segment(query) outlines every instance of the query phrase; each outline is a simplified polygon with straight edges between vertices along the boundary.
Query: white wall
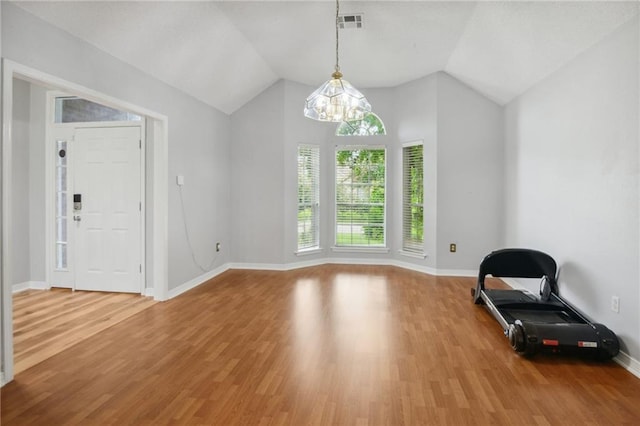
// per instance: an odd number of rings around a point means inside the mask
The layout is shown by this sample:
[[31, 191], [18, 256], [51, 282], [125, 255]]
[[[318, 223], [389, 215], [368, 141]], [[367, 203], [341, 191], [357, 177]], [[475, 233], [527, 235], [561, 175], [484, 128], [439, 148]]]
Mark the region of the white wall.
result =
[[[437, 204], [428, 201], [438, 199], [437, 187], [438, 168], [445, 166], [438, 164], [437, 154], [438, 150], [437, 129], [438, 116], [437, 105], [437, 88], [438, 82], [436, 73], [402, 85], [394, 89], [394, 97], [396, 134], [399, 144], [418, 140], [422, 140], [424, 144], [424, 197], [425, 201], [424, 214], [425, 232], [424, 230], [425, 250], [428, 256], [424, 261], [406, 257], [399, 257], [402, 261], [415, 264], [423, 264], [433, 269], [437, 269]], [[392, 195], [395, 206], [396, 215], [401, 218], [402, 191], [398, 190]], [[396, 223], [393, 229], [397, 235], [395, 239], [401, 241], [401, 223]], [[396, 173], [401, 173], [402, 160], [400, 155], [394, 164], [396, 168]]]
[[44, 173], [45, 89], [25, 81], [14, 78], [13, 109], [13, 121], [12, 130], [13, 134], [12, 183], [13, 203], [12, 207], [13, 227], [13, 285], [33, 281], [45, 282], [45, 188]]
[[231, 224], [232, 258], [234, 262], [257, 264], [282, 264], [284, 260], [284, 155], [284, 90], [283, 81], [278, 81], [247, 104], [232, 114], [231, 124], [233, 139], [230, 161], [233, 165], [231, 172], [231, 180], [233, 187], [231, 206], [232, 215]]
[[[2, 56], [18, 63], [162, 114], [168, 116], [169, 182], [168, 243], [169, 251], [169, 289], [173, 288], [203, 274], [193, 262], [186, 244], [175, 177], [178, 173], [186, 176], [184, 191], [188, 223], [198, 259], [202, 263], [206, 263], [215, 257], [214, 268], [227, 262], [230, 242], [230, 188], [230, 120], [227, 115], [153, 78], [101, 51], [89, 44], [31, 15], [10, 3], [2, 2]], [[222, 243], [223, 251], [216, 256], [214, 244], [218, 241]]]
[[13, 220], [12, 229], [12, 273], [14, 284], [30, 281], [30, 262], [29, 252], [30, 242], [29, 219], [29, 180], [30, 104], [30, 84], [14, 79], [13, 115], [12, 130], [13, 134], [12, 167], [12, 191], [14, 195], [11, 208]]
[[[457, 269], [476, 270], [484, 256], [493, 250], [502, 247], [503, 239], [502, 231], [504, 216], [502, 196], [504, 190], [503, 127], [503, 108], [444, 72], [439, 72], [437, 91], [437, 154], [438, 158], [437, 197], [437, 266], [439, 270]], [[457, 243], [456, 253], [449, 252], [449, 243]]]
[[[182, 188], [185, 207], [186, 222], [197, 262], [202, 266], [213, 269], [226, 263], [230, 258], [230, 203], [231, 185], [230, 181], [231, 165], [229, 161], [230, 155], [230, 121], [228, 116], [191, 98], [185, 96], [183, 99], [174, 101], [169, 115], [169, 289], [173, 288], [202, 274], [202, 270], [194, 264], [186, 241], [176, 175], [184, 175], [185, 183]], [[221, 242], [222, 250], [218, 253], [214, 250], [217, 242]]]
[[[553, 255], [560, 267], [559, 283], [561, 294], [595, 320], [603, 323], [617, 333], [622, 342], [622, 349], [636, 359], [640, 359], [640, 338], [639, 185], [638, 119], [639, 115], [638, 17], [626, 24], [507, 106], [505, 120], [506, 147], [505, 236], [507, 245], [539, 249]], [[620, 296], [620, 313], [611, 312], [610, 301], [613, 295]]]
[[45, 144], [46, 118], [46, 88], [30, 83], [30, 119], [29, 126], [30, 132], [29, 155], [29, 183], [28, 192], [30, 209], [28, 213], [30, 234], [29, 246], [30, 268], [30, 276], [29, 281], [46, 282], [46, 248], [45, 225], [46, 227], [45, 204]]
[[[502, 204], [503, 180], [503, 113], [501, 107], [444, 72], [439, 72], [418, 80], [402, 85], [395, 89], [395, 118], [399, 143], [424, 140], [425, 194], [425, 249], [428, 254], [425, 264], [441, 272], [454, 271], [475, 271], [483, 257], [492, 250], [501, 247], [503, 212]], [[401, 231], [400, 222], [401, 194], [398, 190], [395, 199], [398, 214], [395, 226], [398, 237]], [[457, 253], [449, 252], [449, 243], [457, 243]], [[409, 259], [401, 259], [408, 263], [420, 264], [424, 262]], [[401, 161], [396, 163], [398, 177], [401, 172]]]

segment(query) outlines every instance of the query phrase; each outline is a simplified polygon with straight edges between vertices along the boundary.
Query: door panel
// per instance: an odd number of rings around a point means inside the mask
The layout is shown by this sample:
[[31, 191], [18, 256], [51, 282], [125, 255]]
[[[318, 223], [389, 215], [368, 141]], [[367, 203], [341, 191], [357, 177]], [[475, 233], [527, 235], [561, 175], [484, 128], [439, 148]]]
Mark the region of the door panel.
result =
[[73, 145], [74, 157], [74, 194], [82, 194], [82, 209], [73, 213], [79, 220], [73, 221], [75, 246], [75, 289], [90, 290], [124, 292], [141, 292], [140, 279], [141, 249], [140, 245], [141, 229], [140, 203], [141, 151], [139, 147], [140, 131], [138, 127], [117, 128], [99, 128], [77, 129]]

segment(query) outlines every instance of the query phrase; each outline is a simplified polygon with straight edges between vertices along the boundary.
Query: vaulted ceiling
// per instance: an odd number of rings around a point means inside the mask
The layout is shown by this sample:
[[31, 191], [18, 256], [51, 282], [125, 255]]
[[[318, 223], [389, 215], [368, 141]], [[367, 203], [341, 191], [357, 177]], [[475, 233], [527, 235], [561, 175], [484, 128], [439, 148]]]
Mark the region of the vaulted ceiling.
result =
[[[237, 1], [164, 1], [160, 2], [48, 1], [43, 2], [17, 1], [18, 6], [151, 75], [227, 113], [232, 113], [274, 82], [282, 78], [316, 86], [329, 78], [335, 63], [335, 1]], [[340, 4], [341, 13], [364, 13], [364, 28], [340, 30], [340, 65], [346, 79], [359, 88], [393, 87], [437, 71], [445, 71], [499, 103], [504, 104], [525, 91], [638, 14], [638, 2], [548, 1], [523, 2], [515, 1], [345, 1]]]

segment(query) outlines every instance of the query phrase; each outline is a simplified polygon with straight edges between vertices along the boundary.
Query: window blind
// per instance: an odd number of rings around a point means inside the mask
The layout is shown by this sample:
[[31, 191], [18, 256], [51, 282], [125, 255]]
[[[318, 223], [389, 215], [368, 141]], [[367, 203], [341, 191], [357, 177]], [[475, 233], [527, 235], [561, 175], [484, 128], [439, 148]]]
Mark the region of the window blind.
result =
[[386, 234], [385, 225], [385, 190], [386, 168], [386, 149], [379, 147], [338, 147], [336, 151], [336, 231], [335, 246], [366, 247], [384, 247]]
[[319, 153], [319, 146], [315, 145], [305, 145], [302, 144], [298, 146], [298, 218], [297, 222], [298, 250], [306, 250], [318, 248], [320, 244], [319, 237], [319, 173], [320, 168]]
[[423, 142], [414, 142], [403, 146], [403, 208], [402, 231], [402, 249], [409, 252], [418, 253], [424, 253], [424, 181]]

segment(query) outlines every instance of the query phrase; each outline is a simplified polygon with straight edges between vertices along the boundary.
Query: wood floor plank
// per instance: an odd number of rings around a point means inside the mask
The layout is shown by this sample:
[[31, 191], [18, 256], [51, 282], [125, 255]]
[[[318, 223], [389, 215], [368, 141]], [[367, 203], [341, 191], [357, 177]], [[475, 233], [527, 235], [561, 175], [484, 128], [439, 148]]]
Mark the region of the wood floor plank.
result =
[[152, 299], [133, 294], [74, 291], [66, 289], [52, 289], [47, 291], [37, 290], [28, 290], [14, 295], [14, 370], [17, 374], [95, 334], [155, 304]]
[[[473, 424], [477, 425], [636, 424], [640, 416], [640, 380], [616, 364], [553, 356], [521, 357], [512, 351], [498, 324], [484, 308], [473, 304], [468, 290], [476, 281], [470, 278], [434, 277], [393, 267], [326, 265], [285, 272], [232, 270], [175, 299], [149, 307], [21, 373], [2, 389], [2, 424], [77, 424], [160, 425], [164, 424], [211, 425], [361, 425]], [[505, 286], [493, 280], [491, 286]]]

